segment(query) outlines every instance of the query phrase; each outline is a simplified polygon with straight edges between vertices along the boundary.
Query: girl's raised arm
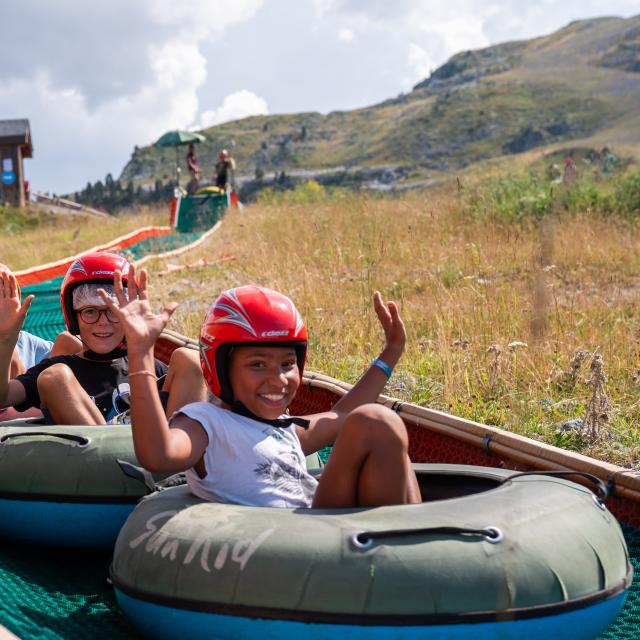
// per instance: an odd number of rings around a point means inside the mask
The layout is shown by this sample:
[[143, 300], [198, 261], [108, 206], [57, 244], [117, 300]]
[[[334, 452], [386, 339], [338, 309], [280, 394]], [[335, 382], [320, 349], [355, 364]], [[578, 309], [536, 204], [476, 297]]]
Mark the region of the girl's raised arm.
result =
[[160, 472], [174, 472], [183, 471], [195, 465], [201, 458], [207, 445], [206, 433], [198, 423], [184, 416], [177, 416], [170, 429], [161, 403], [157, 388], [153, 347], [177, 306], [176, 302], [168, 304], [160, 314], [154, 314], [149, 303], [147, 290], [148, 276], [146, 270], [141, 270], [139, 282], [135, 280], [135, 267], [131, 266], [128, 278], [128, 301], [125, 295], [120, 271], [115, 272], [114, 289], [119, 305], [114, 304], [102, 289], [100, 294], [107, 307], [117, 316], [125, 333], [129, 362], [129, 379], [131, 398], [132, 429], [135, 452], [139, 462], [148, 470]]
[[355, 408], [368, 403], [375, 403], [382, 392], [395, 366], [404, 352], [406, 341], [406, 330], [395, 302], [390, 301], [385, 304], [380, 293], [376, 291], [373, 297], [373, 305], [385, 335], [385, 344], [379, 356], [373, 360], [371, 364], [358, 381], [336, 404], [331, 411], [306, 417], [311, 421], [308, 430], [297, 429], [303, 449], [306, 454], [311, 453], [334, 442], [346, 416]]

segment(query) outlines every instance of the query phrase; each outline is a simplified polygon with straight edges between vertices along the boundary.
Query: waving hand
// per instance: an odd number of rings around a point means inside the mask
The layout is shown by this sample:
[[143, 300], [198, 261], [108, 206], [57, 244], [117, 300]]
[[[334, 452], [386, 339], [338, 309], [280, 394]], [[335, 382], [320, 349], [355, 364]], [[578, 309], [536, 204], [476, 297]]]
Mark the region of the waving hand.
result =
[[30, 295], [21, 304], [19, 295], [17, 282], [15, 277], [10, 271], [0, 270], [0, 336], [15, 340], [18, 332], [22, 326], [34, 296]]
[[168, 322], [173, 312], [177, 307], [178, 303], [170, 303], [158, 314], [153, 313], [149, 302], [147, 289], [148, 277], [146, 270], [141, 270], [139, 282], [136, 282], [135, 273], [135, 268], [132, 264], [129, 270], [127, 288], [128, 299], [125, 295], [122, 280], [122, 274], [117, 270], [114, 275], [114, 291], [119, 305], [114, 304], [109, 298], [104, 290], [99, 290], [101, 297], [109, 309], [117, 315], [125, 334], [129, 355], [133, 352], [143, 353], [152, 349], [155, 342]]
[[389, 301], [385, 306], [380, 292], [376, 291], [373, 297], [374, 308], [384, 332], [385, 336], [385, 351], [389, 351], [386, 356], [394, 359], [393, 365], [404, 351], [406, 340], [406, 332], [404, 324], [399, 314], [398, 308], [395, 302]]

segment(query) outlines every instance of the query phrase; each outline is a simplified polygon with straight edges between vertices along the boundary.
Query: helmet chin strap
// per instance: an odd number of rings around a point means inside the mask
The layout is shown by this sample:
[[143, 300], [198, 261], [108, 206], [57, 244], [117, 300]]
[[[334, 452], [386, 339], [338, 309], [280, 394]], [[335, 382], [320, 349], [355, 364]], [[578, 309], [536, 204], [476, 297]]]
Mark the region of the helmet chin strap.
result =
[[83, 353], [83, 357], [90, 360], [97, 361], [110, 361], [124, 357], [127, 355], [127, 350], [117, 347], [109, 352], [103, 354], [95, 352], [92, 350], [85, 350]]
[[230, 405], [230, 410], [235, 413], [263, 423], [265, 423], [277, 428], [285, 428], [295, 424], [306, 429], [310, 426], [310, 421], [303, 418], [297, 417], [278, 418], [273, 420], [266, 419], [259, 416], [250, 411], [243, 403], [237, 400], [234, 400]]

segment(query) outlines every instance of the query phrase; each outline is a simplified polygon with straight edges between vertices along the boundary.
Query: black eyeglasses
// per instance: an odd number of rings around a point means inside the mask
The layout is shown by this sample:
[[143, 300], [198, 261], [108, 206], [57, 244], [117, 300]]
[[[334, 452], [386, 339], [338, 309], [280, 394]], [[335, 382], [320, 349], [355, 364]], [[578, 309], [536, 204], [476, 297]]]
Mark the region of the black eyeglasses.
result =
[[114, 323], [118, 323], [119, 320], [115, 313], [108, 309], [100, 309], [92, 307], [87, 307], [76, 311], [78, 315], [86, 324], [94, 324], [98, 322], [101, 315], [103, 314], [108, 321]]

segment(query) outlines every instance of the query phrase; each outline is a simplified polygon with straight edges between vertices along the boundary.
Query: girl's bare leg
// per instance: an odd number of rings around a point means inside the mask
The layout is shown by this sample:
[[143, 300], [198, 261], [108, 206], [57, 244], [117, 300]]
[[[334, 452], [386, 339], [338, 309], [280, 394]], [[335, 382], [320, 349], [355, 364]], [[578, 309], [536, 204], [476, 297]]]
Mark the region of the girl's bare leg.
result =
[[357, 408], [349, 414], [337, 438], [332, 452], [323, 471], [313, 502], [313, 508], [331, 508], [416, 503], [421, 501], [420, 491], [408, 455], [408, 438], [405, 426], [400, 417], [382, 405], [368, 404]]
[[195, 350], [184, 348], [178, 348], [172, 353], [167, 374], [163, 388], [169, 395], [166, 411], [166, 416], [170, 417], [173, 413], [189, 403], [203, 401], [207, 399], [206, 387], [199, 361], [199, 353]]
[[69, 367], [61, 362], [46, 369], [38, 376], [37, 383], [41, 402], [48, 410], [56, 424], [79, 425], [92, 425], [105, 424], [105, 420], [100, 411], [82, 387]]

